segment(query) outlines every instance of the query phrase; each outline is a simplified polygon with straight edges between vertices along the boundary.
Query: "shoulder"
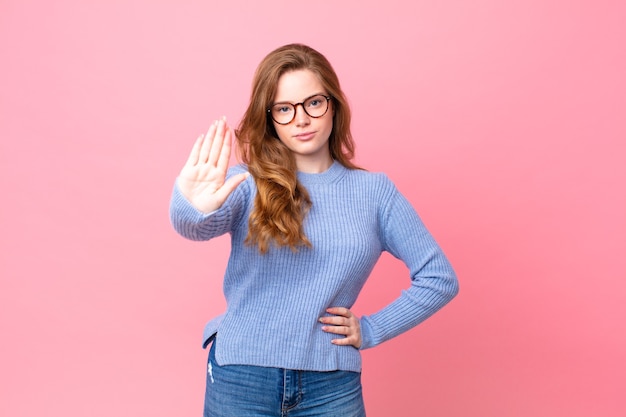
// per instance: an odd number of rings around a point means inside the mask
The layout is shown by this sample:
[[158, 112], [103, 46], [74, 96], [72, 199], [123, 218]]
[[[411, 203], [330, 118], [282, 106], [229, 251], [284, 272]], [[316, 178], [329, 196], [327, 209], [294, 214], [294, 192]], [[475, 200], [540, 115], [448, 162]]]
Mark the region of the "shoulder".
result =
[[383, 196], [388, 196], [398, 191], [396, 187], [389, 177], [384, 172], [373, 172], [357, 169], [349, 169], [346, 178], [349, 181], [355, 186]]

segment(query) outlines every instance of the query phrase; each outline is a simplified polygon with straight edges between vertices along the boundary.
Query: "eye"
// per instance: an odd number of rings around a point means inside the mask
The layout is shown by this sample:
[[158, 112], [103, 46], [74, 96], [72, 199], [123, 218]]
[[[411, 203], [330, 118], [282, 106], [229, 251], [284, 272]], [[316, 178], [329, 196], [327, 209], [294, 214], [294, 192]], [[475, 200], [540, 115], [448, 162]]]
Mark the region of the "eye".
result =
[[278, 106], [274, 106], [273, 111], [276, 113], [288, 113], [292, 111], [292, 110], [291, 106], [285, 105], [276, 105]]
[[306, 105], [309, 108], [315, 108], [323, 106], [323, 105], [325, 101], [325, 97], [317, 95], [307, 100]]

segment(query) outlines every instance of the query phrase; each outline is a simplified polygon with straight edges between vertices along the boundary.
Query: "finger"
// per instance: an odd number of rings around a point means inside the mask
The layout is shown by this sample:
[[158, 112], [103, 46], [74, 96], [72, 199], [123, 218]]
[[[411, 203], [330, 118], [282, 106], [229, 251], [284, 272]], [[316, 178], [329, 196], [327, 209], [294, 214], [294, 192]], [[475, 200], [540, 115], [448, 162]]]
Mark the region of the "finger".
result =
[[227, 127], [224, 137], [222, 148], [217, 163], [217, 168], [221, 171], [226, 172], [229, 164], [232, 144], [232, 130]]
[[350, 337], [346, 337], [344, 338], [334, 339], [330, 342], [336, 345], [344, 345], [342, 346], [348, 345], [352, 345], [356, 347], [355, 344], [357, 341], [356, 342], [356, 338]]
[[319, 321], [325, 324], [339, 325], [343, 325], [346, 326], [350, 324], [349, 319], [343, 316], [326, 316], [320, 318]]
[[224, 141], [224, 135], [227, 128], [225, 118], [224, 116], [222, 119], [218, 121], [217, 126], [213, 140], [208, 158], [207, 163], [212, 166], [216, 166], [221, 152]]
[[323, 325], [322, 330], [328, 333], [343, 335], [347, 336], [352, 334], [351, 328], [346, 326], [324, 326]]
[[216, 192], [216, 196], [223, 202], [245, 179], [249, 177], [250, 173], [243, 173], [235, 175], [227, 180], [221, 188]]
[[198, 159], [198, 163], [205, 163], [207, 162], [214, 138], [217, 126], [217, 121], [214, 121], [208, 130], [204, 138], [200, 151]]
[[344, 346], [349, 345], [355, 347], [355, 348], [360, 349], [362, 343], [358, 338], [354, 337], [345, 337], [347, 338], [338, 339], [334, 339], [330, 342], [335, 345]]
[[200, 152], [201, 147], [204, 140], [204, 134], [201, 134], [196, 140], [189, 155], [187, 162], [187, 165], [193, 166], [197, 164]]
[[344, 307], [331, 307], [326, 310], [327, 313], [345, 317], [350, 317], [352, 314], [350, 310]]

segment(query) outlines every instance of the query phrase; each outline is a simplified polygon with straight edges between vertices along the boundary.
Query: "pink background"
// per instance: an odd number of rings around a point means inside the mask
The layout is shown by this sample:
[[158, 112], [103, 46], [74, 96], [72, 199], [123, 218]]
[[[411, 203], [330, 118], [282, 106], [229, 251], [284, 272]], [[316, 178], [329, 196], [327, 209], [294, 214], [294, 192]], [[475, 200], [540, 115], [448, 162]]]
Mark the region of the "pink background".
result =
[[[461, 281], [461, 293], [449, 306], [417, 329], [364, 353], [364, 388], [369, 416], [604, 416], [623, 416], [626, 369], [626, 191], [626, 8], [621, 0], [342, 1], [63, 1], [1, 0], [0, 5], [0, 339], [0, 416], [200, 416], [202, 407], [206, 353], [199, 347], [203, 322], [225, 308], [220, 284], [229, 247], [225, 237], [205, 244], [185, 241], [169, 226], [168, 205], [172, 184], [196, 136], [223, 114], [235, 125], [246, 106], [252, 74], [260, 59], [273, 48], [294, 41], [307, 43], [323, 52], [335, 66], [352, 105], [359, 163], [373, 171], [385, 171], [415, 206], [454, 264]], [[393, 299], [408, 282], [405, 267], [386, 255], [377, 267], [356, 308], [358, 314], [371, 313]]]

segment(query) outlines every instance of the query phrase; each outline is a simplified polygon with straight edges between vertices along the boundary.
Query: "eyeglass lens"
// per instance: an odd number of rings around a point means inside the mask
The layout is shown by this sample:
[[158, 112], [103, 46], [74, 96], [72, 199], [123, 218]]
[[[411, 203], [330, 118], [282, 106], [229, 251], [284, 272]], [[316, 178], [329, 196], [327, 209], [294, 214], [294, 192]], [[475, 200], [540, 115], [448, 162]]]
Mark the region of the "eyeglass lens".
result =
[[306, 99], [304, 102], [295, 104], [287, 103], [276, 103], [271, 108], [271, 115], [274, 120], [275, 121], [280, 124], [288, 124], [294, 119], [296, 112], [296, 107], [301, 104], [303, 109], [310, 117], [317, 118], [323, 116], [326, 112], [328, 108], [328, 103], [329, 99], [323, 95], [316, 95]]

